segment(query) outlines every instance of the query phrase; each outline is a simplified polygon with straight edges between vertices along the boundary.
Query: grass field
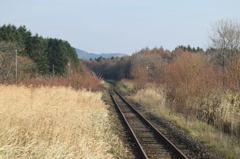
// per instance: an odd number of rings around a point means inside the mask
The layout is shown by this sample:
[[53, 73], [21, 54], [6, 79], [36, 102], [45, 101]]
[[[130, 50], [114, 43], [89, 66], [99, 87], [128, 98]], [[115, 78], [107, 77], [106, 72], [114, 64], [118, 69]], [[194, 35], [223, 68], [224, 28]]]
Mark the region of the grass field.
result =
[[113, 133], [108, 113], [108, 106], [103, 103], [101, 99], [101, 93], [82, 90], [76, 91], [72, 89], [64, 87], [59, 87], [47, 88], [49, 87], [32, 88], [13, 86], [2, 86], [0, 88], [0, 158], [5, 159], [77, 159], [81, 158], [86, 159], [101, 159], [114, 158], [118, 157], [122, 158], [126, 151], [118, 137]]

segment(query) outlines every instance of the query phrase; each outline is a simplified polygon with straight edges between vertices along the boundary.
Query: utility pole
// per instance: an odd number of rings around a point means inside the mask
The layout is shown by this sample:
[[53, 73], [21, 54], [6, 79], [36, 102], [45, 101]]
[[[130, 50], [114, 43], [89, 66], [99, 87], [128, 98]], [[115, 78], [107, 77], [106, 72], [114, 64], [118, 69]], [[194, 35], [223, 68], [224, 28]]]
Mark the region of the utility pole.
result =
[[68, 77], [70, 77], [71, 71], [71, 63], [69, 61], [67, 65], [68, 65]]
[[222, 81], [223, 79], [222, 84], [224, 89], [225, 85], [225, 49], [222, 49], [222, 57], [223, 71], [222, 69], [223, 74]]
[[18, 58], [17, 60], [18, 52], [16, 48], [15, 53], [15, 76], [16, 84], [18, 81]]
[[71, 70], [71, 65], [70, 60], [67, 65], [68, 65], [68, 69], [67, 67], [68, 71], [67, 69], [67, 74], [68, 84], [70, 88], [71, 86], [70, 78]]
[[52, 68], [53, 66], [52, 70], [53, 78], [55, 74], [55, 72], [54, 63], [53, 65]]

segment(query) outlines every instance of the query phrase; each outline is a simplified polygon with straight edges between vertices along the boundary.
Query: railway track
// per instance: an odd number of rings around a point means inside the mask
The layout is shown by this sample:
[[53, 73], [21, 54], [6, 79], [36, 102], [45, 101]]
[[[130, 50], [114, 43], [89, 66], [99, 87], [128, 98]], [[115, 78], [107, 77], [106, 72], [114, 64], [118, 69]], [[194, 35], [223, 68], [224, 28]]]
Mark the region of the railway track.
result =
[[121, 96], [118, 92], [114, 91], [112, 91], [111, 93], [110, 91], [110, 96], [115, 106], [131, 136], [137, 149], [138, 158], [147, 159], [188, 159], [188, 157], [182, 152], [168, 139], [145, 118], [133, 105], [129, 104], [125, 98]]

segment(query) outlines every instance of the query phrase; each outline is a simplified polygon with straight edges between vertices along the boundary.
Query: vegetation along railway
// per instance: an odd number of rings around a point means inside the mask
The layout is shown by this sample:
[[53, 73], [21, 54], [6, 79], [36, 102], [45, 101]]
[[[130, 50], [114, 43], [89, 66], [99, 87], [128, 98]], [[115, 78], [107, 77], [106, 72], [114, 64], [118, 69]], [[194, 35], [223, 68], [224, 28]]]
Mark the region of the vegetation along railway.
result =
[[188, 159], [188, 157], [179, 149], [165, 136], [148, 120], [132, 105], [128, 103], [126, 99], [120, 95], [117, 91], [111, 91], [110, 96], [118, 112], [122, 118], [123, 122], [130, 133], [138, 152], [138, 158], [147, 159]]

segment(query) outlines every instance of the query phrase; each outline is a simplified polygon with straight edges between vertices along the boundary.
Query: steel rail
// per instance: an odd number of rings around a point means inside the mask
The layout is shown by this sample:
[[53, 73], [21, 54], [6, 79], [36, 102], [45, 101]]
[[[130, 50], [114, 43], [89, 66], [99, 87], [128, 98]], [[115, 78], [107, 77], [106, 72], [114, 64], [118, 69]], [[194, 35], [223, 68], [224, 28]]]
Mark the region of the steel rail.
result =
[[132, 111], [136, 113], [143, 122], [147, 124], [162, 141], [175, 153], [173, 154], [176, 154], [179, 159], [188, 159], [188, 157], [179, 149], [163, 134], [147, 119], [146, 119], [142, 113], [141, 113], [135, 108], [130, 104], [128, 103], [126, 99], [119, 94], [115, 89], [114, 91], [120, 98]]
[[110, 96], [119, 113], [124, 121], [124, 122], [129, 130], [131, 135], [132, 136], [141, 155], [141, 158], [144, 159], [149, 159], [141, 144], [140, 143], [140, 142], [137, 137], [128, 121], [127, 120], [127, 119], [119, 106], [114, 98], [110, 92]]

